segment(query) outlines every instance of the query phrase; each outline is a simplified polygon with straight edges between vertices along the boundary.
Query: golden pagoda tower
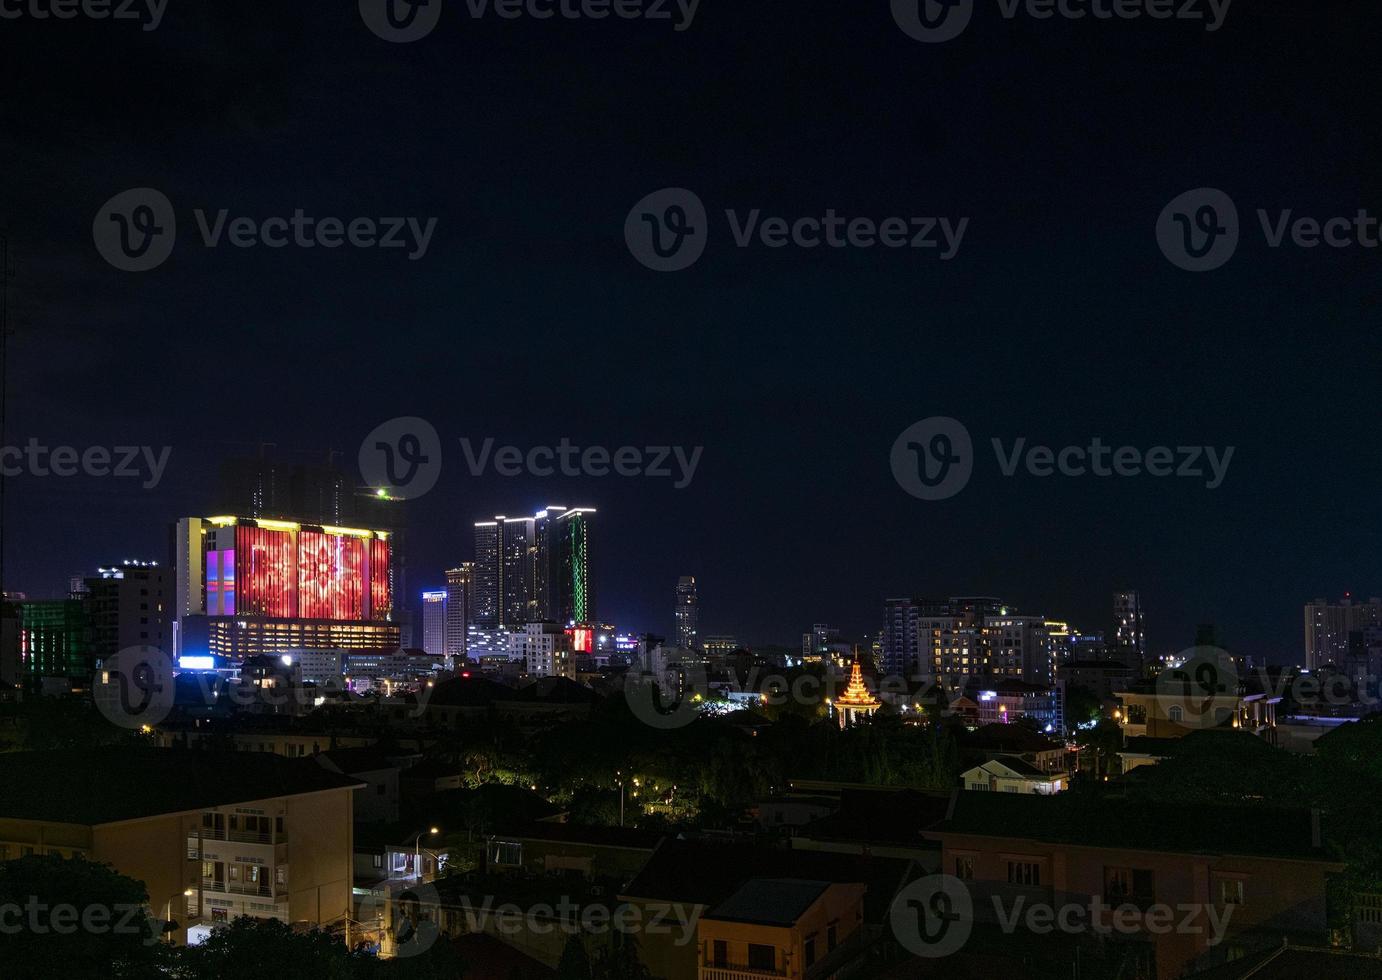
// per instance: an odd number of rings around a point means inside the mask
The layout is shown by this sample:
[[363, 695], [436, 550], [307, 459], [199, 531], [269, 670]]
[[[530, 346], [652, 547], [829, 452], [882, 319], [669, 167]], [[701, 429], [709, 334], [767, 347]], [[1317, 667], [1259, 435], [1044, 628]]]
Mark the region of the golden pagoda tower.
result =
[[856, 652], [849, 683], [845, 691], [834, 703], [841, 728], [845, 728], [862, 718], [870, 715], [882, 705], [868, 690], [863, 681], [861, 664]]

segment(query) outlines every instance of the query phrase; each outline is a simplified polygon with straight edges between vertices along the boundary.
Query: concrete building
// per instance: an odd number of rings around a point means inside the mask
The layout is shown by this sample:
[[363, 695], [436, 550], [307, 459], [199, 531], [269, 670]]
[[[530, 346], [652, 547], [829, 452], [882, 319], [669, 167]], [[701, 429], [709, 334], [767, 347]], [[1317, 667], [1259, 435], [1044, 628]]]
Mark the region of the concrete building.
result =
[[118, 748], [0, 754], [0, 861], [28, 854], [79, 855], [108, 865], [145, 884], [154, 916], [172, 924], [170, 939], [178, 944], [203, 940], [213, 927], [241, 916], [328, 925], [345, 924], [352, 905], [353, 795], [361, 783], [311, 762], [257, 753]]
[[699, 980], [737, 980], [742, 977], [777, 977], [789, 980], [834, 976], [862, 953], [863, 902], [866, 889], [865, 884], [793, 879], [752, 879], [702, 917], [697, 928]]
[[441, 657], [446, 656], [446, 634], [448, 599], [448, 592], [444, 590], [422, 592], [423, 608], [423, 650], [430, 655]]
[[1350, 634], [1364, 632], [1370, 627], [1382, 627], [1382, 598], [1373, 597], [1366, 602], [1354, 601], [1349, 595], [1336, 603], [1320, 598], [1304, 606], [1304, 649], [1306, 669], [1313, 671], [1328, 663], [1343, 667], [1348, 656], [1350, 645]]
[[575, 671], [571, 637], [555, 622], [534, 622], [526, 624], [525, 631], [518, 635], [522, 645], [522, 657], [527, 674], [536, 677], [563, 677], [574, 680]]

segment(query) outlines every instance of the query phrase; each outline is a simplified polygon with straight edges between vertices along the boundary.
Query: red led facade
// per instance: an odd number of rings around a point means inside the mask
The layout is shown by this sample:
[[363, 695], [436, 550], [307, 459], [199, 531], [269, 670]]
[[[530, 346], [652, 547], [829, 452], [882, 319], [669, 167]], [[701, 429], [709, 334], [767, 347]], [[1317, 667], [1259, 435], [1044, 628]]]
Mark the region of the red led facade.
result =
[[390, 570], [391, 549], [389, 540], [373, 539], [369, 541], [369, 559], [368, 563], [371, 618], [381, 620], [388, 618], [392, 613]]
[[389, 541], [308, 529], [266, 528], [240, 524], [234, 528], [235, 549], [209, 550], [207, 558], [207, 595], [225, 593], [225, 598], [217, 605], [216, 614], [345, 621], [384, 621], [392, 614]]
[[298, 533], [298, 597], [299, 613], [303, 618], [349, 620], [365, 619], [364, 598], [364, 541], [358, 537], [326, 534], [322, 532], [303, 530]]
[[290, 531], [241, 526], [236, 528], [236, 553], [237, 610], [240, 615], [259, 615], [278, 618], [292, 618], [298, 616], [296, 563], [293, 535]]

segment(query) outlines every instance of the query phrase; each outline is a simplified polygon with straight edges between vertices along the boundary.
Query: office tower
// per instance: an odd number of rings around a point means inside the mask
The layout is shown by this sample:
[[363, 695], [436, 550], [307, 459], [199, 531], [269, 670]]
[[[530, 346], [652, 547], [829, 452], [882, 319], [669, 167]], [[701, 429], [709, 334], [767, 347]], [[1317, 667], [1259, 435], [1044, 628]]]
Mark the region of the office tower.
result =
[[446, 609], [444, 654], [453, 665], [464, 662], [468, 657], [468, 632], [473, 585], [474, 563], [466, 562], [446, 572], [447, 590], [448, 597]]
[[1139, 671], [1147, 664], [1144, 619], [1144, 611], [1140, 601], [1140, 594], [1134, 590], [1114, 593], [1114, 658]]
[[474, 620], [482, 629], [520, 628], [533, 616], [528, 604], [532, 598], [535, 537], [535, 518], [514, 518], [498, 515], [491, 521], [477, 522], [475, 526], [476, 554], [474, 580], [475, 597]]
[[595, 510], [591, 508], [572, 508], [545, 521], [540, 537], [543, 543], [540, 552], [546, 556], [546, 587], [545, 608], [537, 611], [546, 613], [541, 618], [553, 620], [563, 625], [594, 624], [596, 620], [594, 593], [591, 571], [591, 526]]
[[1332, 603], [1321, 597], [1304, 606], [1304, 637], [1306, 670], [1315, 670], [1328, 663], [1343, 664], [1349, 653], [1349, 634], [1364, 631], [1373, 626], [1382, 626], [1382, 599], [1374, 597], [1365, 602], [1356, 602], [1346, 595], [1339, 603]]
[[678, 646], [687, 649], [699, 649], [698, 616], [698, 595], [694, 576], [681, 576], [676, 587], [675, 606], [675, 634]]
[[430, 655], [441, 657], [445, 656], [448, 605], [448, 592], [445, 590], [423, 591], [423, 650]]
[[84, 579], [84, 591], [78, 597], [84, 602], [90, 627], [91, 653], [96, 666], [126, 648], [148, 645], [171, 655], [172, 583], [167, 568], [152, 561], [125, 561], [120, 564], [99, 568], [97, 576]]
[[512, 518], [501, 515], [475, 524], [474, 600], [471, 607], [472, 621], [482, 629], [520, 629], [528, 622], [553, 621], [567, 626], [575, 623], [592, 624], [595, 620], [594, 590], [591, 573], [591, 526], [595, 509], [582, 507], [546, 506], [532, 517]]
[[400, 635], [393, 602], [392, 535], [390, 531], [318, 525], [277, 519], [224, 517], [181, 519], [176, 530], [174, 605], [177, 617], [174, 643], [179, 655], [221, 655], [237, 661], [251, 655], [274, 655], [297, 649], [393, 650], [399, 647]]

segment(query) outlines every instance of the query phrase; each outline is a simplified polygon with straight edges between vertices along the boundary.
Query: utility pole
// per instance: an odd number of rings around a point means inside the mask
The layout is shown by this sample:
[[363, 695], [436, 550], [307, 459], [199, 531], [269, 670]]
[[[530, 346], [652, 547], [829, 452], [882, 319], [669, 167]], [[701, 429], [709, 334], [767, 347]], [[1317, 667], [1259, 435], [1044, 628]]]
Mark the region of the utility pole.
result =
[[[0, 446], [5, 445], [6, 404], [7, 400], [7, 352], [9, 331], [8, 304], [10, 266], [8, 236], [0, 230]], [[4, 566], [5, 476], [0, 468], [0, 600], [3, 599], [5, 588]]]

